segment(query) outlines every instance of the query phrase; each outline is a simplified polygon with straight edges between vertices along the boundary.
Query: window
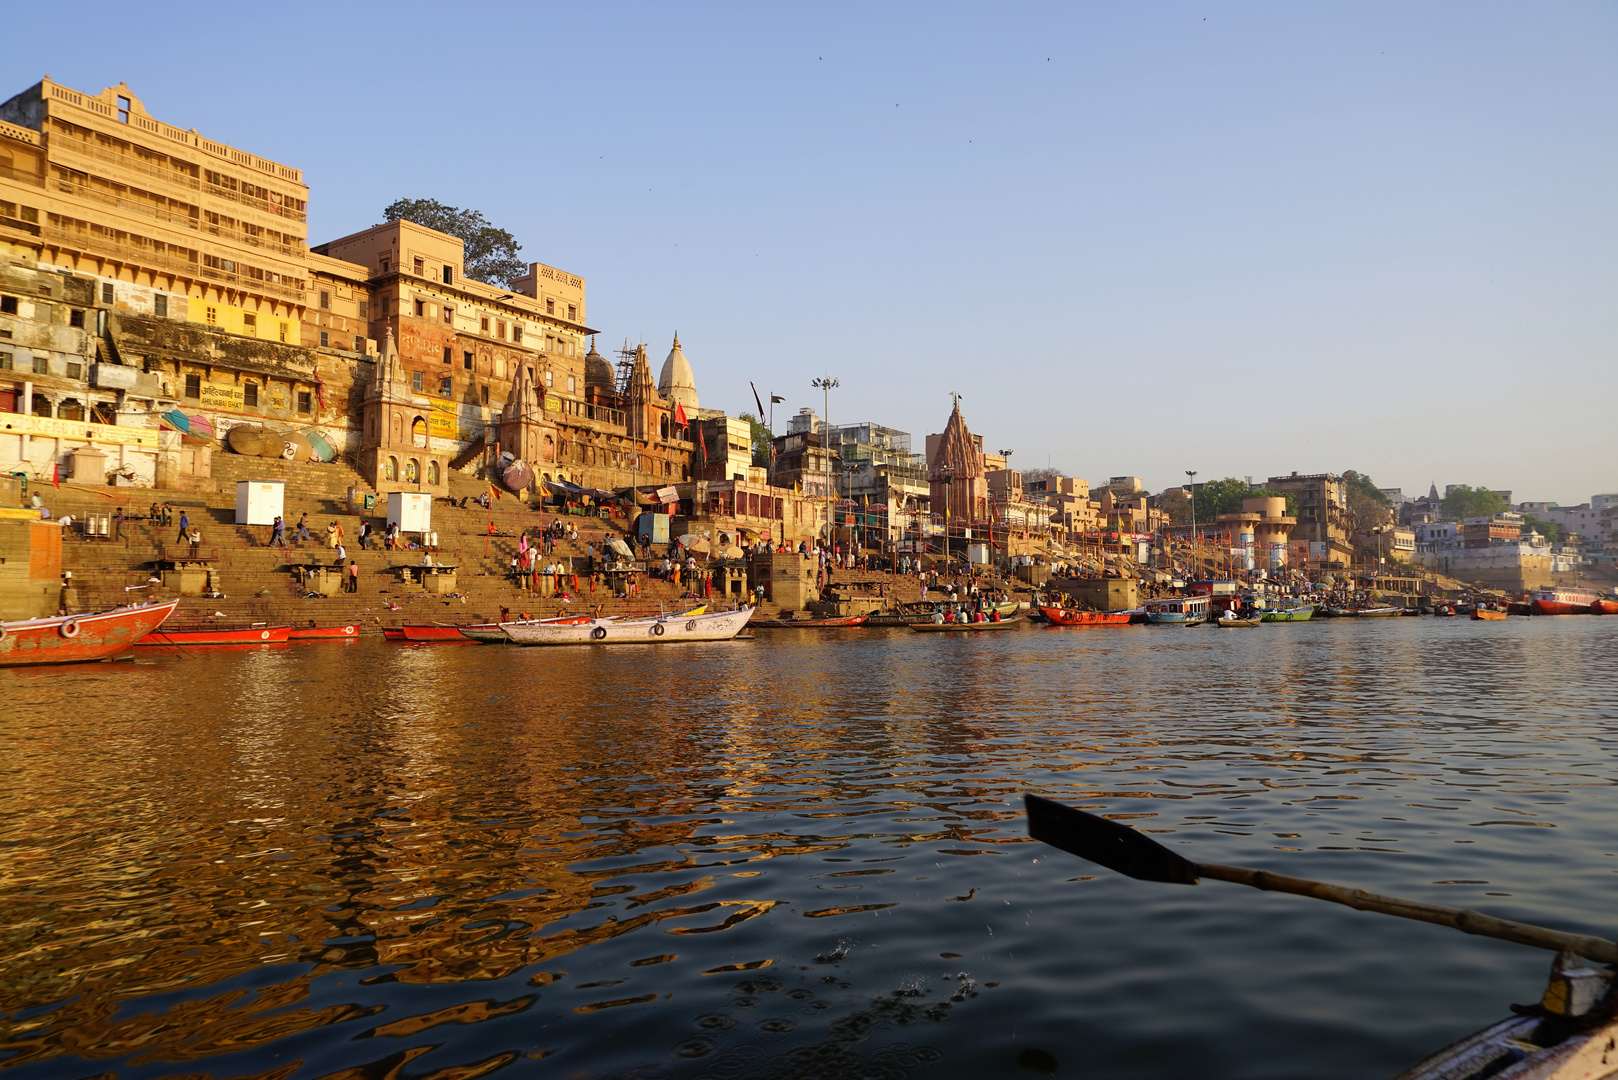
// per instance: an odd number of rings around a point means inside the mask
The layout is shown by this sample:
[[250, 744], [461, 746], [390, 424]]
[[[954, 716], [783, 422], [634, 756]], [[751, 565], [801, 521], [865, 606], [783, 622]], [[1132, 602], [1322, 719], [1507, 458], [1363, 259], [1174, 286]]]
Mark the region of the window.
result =
[[368, 319], [368, 300], [362, 298], [358, 302], [358, 315], [360, 319]]
[[447, 304], [442, 306], [443, 321], [447, 324], [452, 324], [455, 310], [453, 306]]
[[547, 388], [552, 387], [554, 382], [553, 374], [551, 371], [547, 370], [545, 374], [545, 384]]
[[486, 315], [480, 318], [480, 332], [485, 335], [489, 334], [490, 326], [490, 320]]
[[297, 411], [301, 414], [310, 414], [312, 407], [312, 394], [307, 391], [301, 391], [297, 393]]
[[424, 259], [417, 257], [413, 259], [413, 270], [415, 275], [420, 276], [424, 276]]
[[[439, 483], [440, 469], [438, 462], [434, 461], [429, 461], [427, 468], [427, 484], [435, 486]], [[446, 276], [448, 273], [448, 268], [446, 268]]]
[[463, 351], [463, 369], [469, 371], [474, 369], [474, 354], [470, 351]]
[[414, 312], [417, 317], [423, 317], [425, 314], [425, 303], [421, 300], [417, 299], [414, 304]]
[[319, 299], [319, 308], [326, 310], [330, 310], [331, 306], [331, 293], [327, 290], [320, 290], [318, 295]]
[[218, 325], [218, 317], [217, 308], [213, 306], [205, 306], [205, 322], [209, 325]]
[[18, 302], [16, 297], [12, 296], [4, 296], [0, 298], [0, 314], [16, 315], [18, 308]]
[[81, 309], [70, 309], [69, 316], [69, 326], [83, 329], [84, 326], [84, 311]]
[[423, 391], [423, 374], [419, 370], [412, 373], [412, 390], [419, 393]]
[[[0, 370], [14, 370], [13, 354], [9, 352], [0, 352]], [[487, 398], [485, 394], [485, 403], [487, 402]]]
[[452, 348], [449, 346], [444, 346], [442, 352], [442, 363], [449, 366], [452, 362]]
[[576, 389], [576, 383], [575, 376], [569, 374], [567, 381], [567, 389], [569, 393], [574, 393]]
[[512, 329], [512, 342], [521, 344], [523, 335], [523, 326], [519, 323], [514, 323]]
[[70, 362], [65, 365], [65, 374], [66, 378], [75, 380], [82, 378], [82, 364]]
[[506, 322], [502, 319], [496, 319], [496, 337], [502, 339], [506, 337]]
[[197, 374], [189, 374], [184, 376], [185, 380], [184, 396], [188, 399], [200, 400], [200, 396], [201, 376]]
[[447, 377], [440, 379], [439, 386], [439, 396], [446, 397], [452, 396], [452, 380]]
[[[489, 389], [486, 385], [481, 388], [481, 401], [484, 406], [489, 405], [490, 400]], [[5, 355], [8, 359], [10, 354], [0, 354], [1, 355]], [[6, 362], [9, 363], [9, 359]]]
[[365, 350], [365, 338], [361, 335], [354, 335], [354, 342], [353, 351], [357, 353], [363, 353]]
[[259, 403], [258, 383], [249, 382], [244, 385], [244, 404], [248, 407], [257, 407]]
[[384, 274], [388, 273], [390, 269], [390, 257], [386, 255], [380, 256], [380, 271]]
[[323, 330], [319, 332], [319, 345], [322, 347], [329, 347], [329, 335], [328, 331]]
[[114, 303], [114, 285], [110, 282], [103, 282], [101, 288], [102, 304], [110, 304]]
[[154, 314], [158, 317], [168, 317], [168, 298], [167, 294], [161, 293], [154, 294]]
[[551, 299], [546, 299], [546, 310], [548, 315], [554, 315], [555, 311], [555, 302]]
[[49, 375], [49, 367], [48, 358], [44, 357], [36, 356], [32, 358], [32, 369], [34, 374], [45, 375]]
[[449, 265], [443, 265], [442, 281], [446, 284], [453, 284], [454, 272], [453, 267]]
[[34, 224], [38, 224], [38, 210], [35, 208], [24, 206], [20, 208], [20, 216], [22, 221]]
[[576, 306], [570, 304], [567, 308], [567, 317], [569, 321], [576, 321]]
[[117, 101], [119, 122], [128, 124], [131, 106], [131, 102], [130, 98], [123, 96], [118, 96]]
[[279, 323], [279, 340], [284, 343], [286, 342], [288, 333], [288, 324], [283, 321]]
[[244, 334], [257, 337], [257, 329], [256, 314], [246, 312], [243, 316]]

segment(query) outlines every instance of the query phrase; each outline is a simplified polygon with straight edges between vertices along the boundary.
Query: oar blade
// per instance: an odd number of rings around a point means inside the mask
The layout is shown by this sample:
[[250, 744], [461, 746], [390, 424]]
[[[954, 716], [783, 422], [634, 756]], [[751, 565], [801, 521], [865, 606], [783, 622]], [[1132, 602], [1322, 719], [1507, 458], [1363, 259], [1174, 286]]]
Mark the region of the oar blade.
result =
[[1199, 876], [1198, 866], [1144, 835], [1122, 824], [1034, 795], [1026, 795], [1025, 800], [1030, 837], [1133, 878], [1164, 883], [1197, 884]]

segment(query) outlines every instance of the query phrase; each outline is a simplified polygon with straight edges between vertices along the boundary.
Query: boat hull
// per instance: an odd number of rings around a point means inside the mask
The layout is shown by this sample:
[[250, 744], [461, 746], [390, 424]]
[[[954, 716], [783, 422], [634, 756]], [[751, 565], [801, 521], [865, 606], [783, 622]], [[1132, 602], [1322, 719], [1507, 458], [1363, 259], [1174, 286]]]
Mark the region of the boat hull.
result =
[[[463, 642], [469, 640], [462, 632], [464, 627], [457, 625], [413, 624], [406, 623], [401, 628], [403, 640], [415, 642]], [[493, 624], [474, 624], [473, 628], [489, 629]]]
[[929, 623], [912, 624], [910, 628], [914, 631], [928, 633], [971, 632], [1020, 628], [1023, 622], [1021, 617], [1015, 616], [998, 622], [967, 623], [963, 624], [947, 623]]
[[1301, 607], [1281, 610], [1267, 611], [1263, 612], [1260, 618], [1262, 622], [1286, 622], [1307, 621], [1312, 618], [1316, 609], [1312, 604]]
[[1152, 625], [1175, 626], [1188, 626], [1199, 625], [1208, 621], [1208, 617], [1205, 613], [1201, 614], [1190, 614], [1178, 612], [1149, 612], [1147, 614], [1147, 622]]
[[1132, 613], [1128, 611], [1086, 611], [1043, 606], [1038, 609], [1053, 626], [1101, 626], [1128, 625], [1131, 621]]
[[1484, 609], [1474, 609], [1471, 619], [1481, 621], [1504, 621], [1507, 617], [1507, 612]]
[[356, 637], [360, 634], [360, 627], [356, 624], [345, 624], [336, 626], [292, 628], [289, 635], [289, 640], [304, 640], [349, 639]]
[[211, 646], [280, 644], [290, 641], [291, 626], [171, 630], [155, 630], [137, 643], [144, 647], [173, 646]]
[[1596, 613], [1593, 606], [1603, 598], [1594, 590], [1568, 589], [1547, 589], [1534, 592], [1531, 596], [1531, 605], [1534, 615], [1578, 615]]
[[135, 608], [123, 608], [92, 614], [0, 623], [0, 666], [11, 666], [92, 662], [121, 654], [140, 642], [172, 614], [179, 601], [174, 600]]
[[1618, 615], [1618, 600], [1606, 599], [1602, 598], [1593, 602], [1591, 606], [1591, 613], [1601, 615]]
[[867, 624], [870, 616], [856, 616], [801, 620], [785, 619], [752, 619], [748, 625], [753, 628], [793, 629], [840, 628], [863, 626]]
[[680, 642], [720, 641], [734, 638], [748, 622], [755, 609], [744, 608], [737, 611], [688, 616], [677, 615], [641, 620], [592, 620], [588, 623], [569, 625], [531, 625], [505, 624], [502, 628], [513, 642], [527, 646], [595, 645], [631, 644], [652, 645]]

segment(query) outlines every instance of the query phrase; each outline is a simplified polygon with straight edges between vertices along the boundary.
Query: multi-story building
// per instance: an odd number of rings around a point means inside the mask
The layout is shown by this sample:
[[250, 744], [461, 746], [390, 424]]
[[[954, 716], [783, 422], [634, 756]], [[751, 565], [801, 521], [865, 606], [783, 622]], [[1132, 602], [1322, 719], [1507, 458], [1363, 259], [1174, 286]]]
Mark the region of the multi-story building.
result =
[[924, 456], [913, 452], [910, 433], [869, 422], [833, 427], [830, 436], [843, 470], [843, 491], [858, 524], [864, 527], [866, 537], [898, 541], [928, 515], [930, 490]]
[[1353, 560], [1353, 548], [1350, 542], [1351, 523], [1347, 514], [1347, 484], [1340, 476], [1328, 473], [1303, 475], [1294, 472], [1288, 476], [1271, 476], [1265, 486], [1270, 490], [1295, 496], [1298, 522], [1289, 539], [1289, 561], [1301, 565], [1305, 564], [1346, 566]]

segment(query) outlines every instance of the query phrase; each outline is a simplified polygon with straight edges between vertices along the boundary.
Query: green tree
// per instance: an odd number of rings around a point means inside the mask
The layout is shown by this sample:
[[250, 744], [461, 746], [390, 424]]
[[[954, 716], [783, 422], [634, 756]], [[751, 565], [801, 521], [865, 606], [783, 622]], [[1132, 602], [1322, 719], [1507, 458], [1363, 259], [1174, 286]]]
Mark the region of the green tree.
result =
[[432, 199], [414, 199], [400, 198], [384, 208], [384, 221], [406, 220], [460, 238], [464, 244], [464, 276], [510, 290], [513, 280], [527, 273], [527, 266], [518, 256], [520, 245], [509, 231], [495, 227], [478, 211], [448, 206]]
[[1484, 488], [1476, 488], [1466, 485], [1457, 485], [1446, 494], [1440, 506], [1445, 520], [1457, 521], [1472, 517], [1485, 517], [1506, 511], [1509, 505], [1499, 494]]
[[1189, 525], [1191, 521], [1191, 500], [1184, 488], [1170, 488], [1156, 496], [1152, 504], [1164, 512], [1168, 525]]
[[1556, 522], [1545, 520], [1529, 514], [1523, 514], [1524, 533], [1531, 531], [1538, 531], [1550, 542], [1554, 544], [1560, 542], [1562, 538], [1562, 527]]
[[1351, 469], [1345, 469], [1342, 478], [1348, 482], [1348, 515], [1353, 531], [1357, 533], [1367, 532], [1379, 525], [1388, 525], [1393, 519], [1393, 501], [1389, 499], [1369, 476]]
[[752, 465], [760, 467], [769, 467], [774, 436], [768, 427], [750, 412], [743, 412], [737, 417], [749, 422], [751, 434]]
[[1199, 486], [1196, 492], [1196, 517], [1199, 522], [1206, 523], [1215, 521], [1220, 514], [1241, 512], [1244, 500], [1263, 497], [1285, 498], [1287, 502], [1287, 515], [1296, 516], [1296, 496], [1266, 489], [1253, 489], [1243, 480], [1231, 476], [1223, 479], [1211, 481]]

